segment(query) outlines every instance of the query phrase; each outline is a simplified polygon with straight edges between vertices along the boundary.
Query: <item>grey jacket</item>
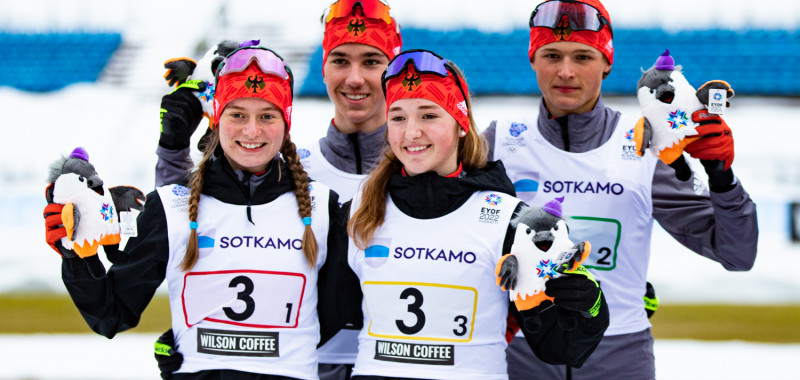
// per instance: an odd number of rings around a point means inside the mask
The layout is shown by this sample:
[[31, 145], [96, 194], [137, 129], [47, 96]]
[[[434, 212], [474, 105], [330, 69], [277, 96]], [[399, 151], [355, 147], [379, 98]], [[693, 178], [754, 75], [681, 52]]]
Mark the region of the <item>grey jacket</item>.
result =
[[[653, 217], [665, 230], [683, 245], [695, 252], [720, 263], [727, 270], [749, 270], [753, 266], [757, 250], [758, 232], [756, 207], [738, 180], [732, 190], [723, 193], [707, 192], [697, 196], [693, 188], [693, 181], [682, 182], [676, 179], [673, 169], [659, 161], [654, 174], [652, 187]], [[600, 146], [608, 140], [621, 116], [619, 112], [604, 106], [602, 96], [591, 111], [581, 114], [569, 114], [560, 120], [551, 118], [542, 101], [539, 107], [538, 128], [545, 139], [555, 147], [577, 153], [589, 151]], [[496, 121], [484, 131], [484, 136], [488, 141], [492, 160], [495, 137]]]

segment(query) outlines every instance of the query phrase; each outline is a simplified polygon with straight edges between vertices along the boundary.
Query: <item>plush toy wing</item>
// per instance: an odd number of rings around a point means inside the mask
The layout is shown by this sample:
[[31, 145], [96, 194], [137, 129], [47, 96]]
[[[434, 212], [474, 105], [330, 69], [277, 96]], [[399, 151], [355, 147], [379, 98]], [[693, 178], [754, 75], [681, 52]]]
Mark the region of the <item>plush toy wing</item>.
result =
[[139, 211], [143, 211], [146, 198], [143, 192], [134, 187], [128, 186], [117, 186], [109, 188], [111, 197], [118, 212], [135, 210]]

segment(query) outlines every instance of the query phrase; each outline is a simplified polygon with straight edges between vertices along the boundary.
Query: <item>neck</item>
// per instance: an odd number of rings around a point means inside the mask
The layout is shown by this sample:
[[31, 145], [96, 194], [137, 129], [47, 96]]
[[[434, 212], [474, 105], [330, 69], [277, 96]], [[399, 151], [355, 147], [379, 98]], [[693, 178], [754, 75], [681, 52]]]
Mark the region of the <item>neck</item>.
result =
[[387, 120], [384, 113], [382, 117], [369, 119], [363, 122], [354, 122], [337, 113], [332, 121], [335, 128], [340, 132], [344, 134], [349, 134], [361, 132], [367, 134], [373, 132], [386, 124]]

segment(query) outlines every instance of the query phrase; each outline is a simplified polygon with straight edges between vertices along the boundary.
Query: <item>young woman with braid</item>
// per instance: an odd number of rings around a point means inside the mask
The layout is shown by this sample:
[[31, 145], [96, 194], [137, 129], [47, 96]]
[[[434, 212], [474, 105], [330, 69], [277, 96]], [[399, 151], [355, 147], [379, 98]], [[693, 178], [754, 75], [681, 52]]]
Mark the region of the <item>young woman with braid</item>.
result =
[[328, 270], [328, 263], [339, 261], [335, 256], [345, 251], [346, 233], [339, 216], [338, 196], [323, 185], [309, 182], [290, 138], [292, 91], [292, 75], [282, 59], [270, 50], [256, 46], [244, 46], [227, 56], [217, 71], [214, 132], [204, 156], [193, 174], [188, 188], [180, 185], [165, 185], [148, 195], [144, 211], [137, 219], [138, 236], [131, 238], [122, 251], [115, 251], [116, 262], [98, 279], [87, 270], [92, 259], [68, 258], [63, 259], [63, 280], [76, 305], [94, 332], [109, 337], [135, 326], [159, 285], [167, 279], [176, 348], [184, 358], [172, 378], [317, 379], [317, 345], [331, 336], [342, 322], [334, 313], [334, 308], [317, 305], [337, 303], [335, 273]]

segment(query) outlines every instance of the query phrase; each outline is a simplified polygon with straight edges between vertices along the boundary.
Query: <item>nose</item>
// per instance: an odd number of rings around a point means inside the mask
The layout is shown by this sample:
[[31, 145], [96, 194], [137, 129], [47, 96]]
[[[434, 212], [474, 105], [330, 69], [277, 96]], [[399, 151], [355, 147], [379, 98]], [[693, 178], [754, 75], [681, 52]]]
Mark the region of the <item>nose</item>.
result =
[[347, 86], [354, 87], [358, 87], [362, 86], [365, 82], [363, 73], [362, 68], [358, 65], [353, 64], [349, 71], [345, 82]]
[[407, 140], [414, 140], [421, 137], [423, 133], [422, 126], [414, 119], [409, 120], [405, 129], [405, 136]]
[[574, 72], [573, 67], [574, 63], [568, 58], [562, 60], [559, 64], [558, 73], [557, 73], [559, 77], [565, 79], [570, 78], [574, 76]]
[[249, 119], [247, 123], [243, 126], [242, 132], [245, 136], [250, 138], [257, 137], [261, 134], [261, 129], [258, 124], [257, 118], [254, 117]]

